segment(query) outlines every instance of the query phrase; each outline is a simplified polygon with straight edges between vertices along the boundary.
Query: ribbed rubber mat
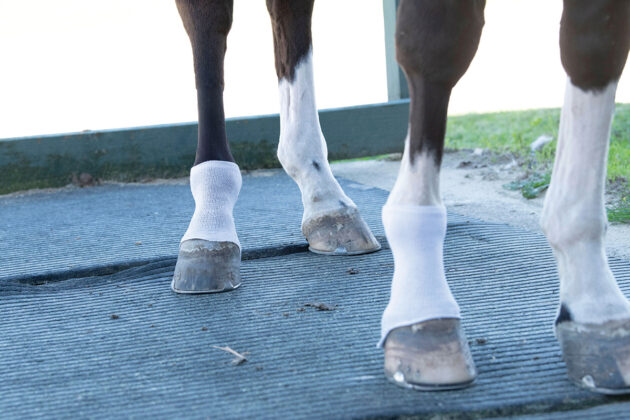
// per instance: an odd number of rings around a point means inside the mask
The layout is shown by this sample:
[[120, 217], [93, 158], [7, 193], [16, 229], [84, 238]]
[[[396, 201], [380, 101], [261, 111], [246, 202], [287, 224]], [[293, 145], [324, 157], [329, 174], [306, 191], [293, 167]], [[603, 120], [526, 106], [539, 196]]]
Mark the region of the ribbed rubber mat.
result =
[[[445, 251], [446, 274], [463, 313], [465, 326], [479, 372], [477, 384], [467, 390], [436, 393], [406, 391], [386, 382], [382, 373], [382, 351], [376, 348], [380, 317], [388, 299], [393, 262], [390, 250], [357, 257], [332, 257], [303, 253], [243, 261], [243, 287], [233, 292], [214, 295], [176, 295], [168, 288], [175, 260], [169, 259], [106, 276], [70, 279], [36, 286], [17, 281], [0, 281], [3, 317], [0, 326], [0, 412], [3, 418], [60, 417], [110, 417], [279, 418], [304, 419], [412, 416], [430, 418], [437, 413], [448, 413], [465, 418], [535, 414], [548, 411], [578, 409], [627, 399], [611, 399], [586, 392], [570, 384], [551, 328], [558, 297], [558, 283], [552, 255], [542, 236], [504, 225], [462, 223], [449, 227]], [[626, 294], [630, 293], [630, 263], [612, 258], [612, 268]], [[244, 364], [232, 365], [233, 355], [212, 346], [229, 347], [249, 358]]]
[[517, 416], [494, 418], [494, 420], [506, 420], [510, 419], [515, 420], [627, 420], [630, 416], [630, 402], [622, 403], [613, 403], [605, 405], [588, 408], [581, 410], [559, 411], [552, 413], [545, 413], [541, 414]]
[[[111, 185], [51, 193], [39, 193], [18, 197], [0, 197], [0, 278], [30, 277], [39, 276], [41, 281], [61, 275], [89, 275], [96, 267], [120, 264], [132, 264], [152, 259], [177, 255], [179, 242], [188, 225], [195, 206], [187, 185]], [[280, 170], [262, 172], [263, 176], [244, 175], [242, 190], [235, 209], [237, 230], [244, 250], [297, 246], [307, 247], [301, 232], [302, 205], [299, 190], [294, 182]], [[384, 235], [379, 212], [387, 197], [386, 191], [340, 180], [344, 190], [358, 205], [366, 221], [376, 236]], [[462, 219], [454, 215], [451, 222], [456, 223]]]

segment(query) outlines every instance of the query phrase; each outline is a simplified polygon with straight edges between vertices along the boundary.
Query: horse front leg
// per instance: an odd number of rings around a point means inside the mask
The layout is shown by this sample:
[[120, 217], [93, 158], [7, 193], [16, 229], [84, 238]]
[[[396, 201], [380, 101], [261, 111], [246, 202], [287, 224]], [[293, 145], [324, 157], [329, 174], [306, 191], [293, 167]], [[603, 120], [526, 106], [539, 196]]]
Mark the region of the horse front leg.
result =
[[576, 383], [593, 391], [612, 394], [630, 392], [630, 303], [620, 290], [608, 264], [604, 243], [607, 221], [604, 196], [609, 141], [617, 83], [627, 58], [630, 41], [630, 3], [626, 1], [607, 0], [598, 1], [573, 0], [564, 2], [560, 39], [562, 63], [568, 75], [564, 105], [562, 109], [557, 152], [551, 181], [540, 222], [556, 257], [560, 282], [560, 305], [555, 327], [556, 335], [560, 342], [570, 378]]
[[226, 48], [226, 38], [231, 26], [233, 4], [232, 0], [177, 0], [176, 4], [192, 45], [199, 114], [198, 143], [195, 162], [190, 174], [190, 185], [195, 204], [195, 210], [188, 228], [181, 241], [179, 253], [171, 288], [178, 293], [208, 293], [232, 290], [240, 285], [240, 245], [234, 224], [233, 211], [241, 186], [241, 173], [232, 156], [227, 142], [223, 103], [223, 65]]
[[328, 162], [326, 142], [321, 130], [315, 100], [312, 59], [311, 22], [313, 0], [266, 0], [272, 23], [276, 68], [278, 79], [280, 102], [280, 134], [278, 150], [278, 158], [286, 172], [299, 185], [304, 209], [302, 224], [302, 230], [312, 252], [327, 254], [348, 255], [377, 251], [381, 247], [361, 217], [354, 202], [345, 194], [333, 175]]
[[443, 151], [447, 112], [451, 90], [467, 69], [477, 49], [484, 20], [483, 15], [485, 1], [459, 0], [402, 0], [398, 9], [396, 33], [396, 58], [406, 74], [411, 98], [408, 136], [398, 178], [383, 209], [383, 223], [394, 258], [395, 267], [389, 303], [383, 315], [381, 341], [385, 354], [385, 376], [398, 385], [421, 390], [455, 389], [467, 386], [475, 379], [476, 373], [468, 345], [460, 323], [459, 308], [447, 284], [443, 264], [443, 245], [446, 232], [446, 211], [441, 199], [439, 187], [439, 173]]

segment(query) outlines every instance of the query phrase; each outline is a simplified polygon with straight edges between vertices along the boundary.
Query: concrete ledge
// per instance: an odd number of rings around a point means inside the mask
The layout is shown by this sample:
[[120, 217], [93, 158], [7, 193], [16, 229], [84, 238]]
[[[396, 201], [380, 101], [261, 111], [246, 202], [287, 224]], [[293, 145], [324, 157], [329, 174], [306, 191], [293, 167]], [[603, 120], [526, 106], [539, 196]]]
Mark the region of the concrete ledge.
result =
[[[164, 178], [186, 176], [193, 162], [197, 138], [197, 123], [173, 124], [20, 138], [0, 139], [0, 194], [27, 189], [63, 186], [71, 182], [74, 176], [85, 172], [98, 179], [125, 181], [135, 181], [147, 178]], [[392, 102], [320, 111], [321, 126], [328, 143], [329, 159], [335, 160], [397, 152], [401, 152], [407, 128], [409, 100], [401, 100]], [[242, 169], [271, 168], [280, 166], [275, 155], [279, 133], [279, 115], [227, 119], [227, 133], [234, 156]]]

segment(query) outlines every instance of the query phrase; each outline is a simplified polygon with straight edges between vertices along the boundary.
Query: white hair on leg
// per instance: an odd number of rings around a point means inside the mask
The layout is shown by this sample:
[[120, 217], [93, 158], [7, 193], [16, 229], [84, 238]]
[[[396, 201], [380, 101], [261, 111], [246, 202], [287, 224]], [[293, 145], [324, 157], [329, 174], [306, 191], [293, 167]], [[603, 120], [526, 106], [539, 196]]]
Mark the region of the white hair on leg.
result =
[[570, 315], [571, 320], [578, 323], [600, 324], [613, 320], [630, 318], [630, 304], [620, 290], [608, 265], [604, 243], [607, 221], [604, 199], [607, 160], [611, 123], [614, 112], [614, 101], [617, 82], [612, 82], [600, 91], [583, 91], [568, 80], [562, 112], [557, 151], [550, 187], [547, 194], [541, 220], [541, 224], [556, 257], [560, 282], [560, 301]]
[[312, 50], [295, 67], [293, 81], [282, 77], [279, 82], [281, 127], [278, 151], [278, 158], [288, 175], [296, 181], [301, 192], [304, 210], [302, 222], [302, 230], [309, 243], [311, 251], [319, 253], [349, 255], [376, 251], [381, 247], [361, 217], [354, 202], [346, 195], [334, 177], [328, 162], [326, 142], [321, 130], [315, 100], [312, 59]]
[[405, 146], [400, 168], [396, 182], [388, 198], [387, 205], [442, 206], [439, 185], [440, 169], [437, 164], [433, 155], [427, 153], [415, 154], [412, 164], [409, 154], [409, 135], [405, 140]]
[[356, 207], [352, 200], [345, 195], [332, 173], [327, 158], [327, 147], [320, 126], [315, 99], [312, 60], [312, 50], [296, 66], [293, 81], [288, 81], [285, 77], [279, 81], [281, 130], [278, 151], [278, 157], [285, 170], [296, 182], [301, 190], [304, 209], [303, 221], [322, 213], [338, 209], [342, 201], [347, 207]]

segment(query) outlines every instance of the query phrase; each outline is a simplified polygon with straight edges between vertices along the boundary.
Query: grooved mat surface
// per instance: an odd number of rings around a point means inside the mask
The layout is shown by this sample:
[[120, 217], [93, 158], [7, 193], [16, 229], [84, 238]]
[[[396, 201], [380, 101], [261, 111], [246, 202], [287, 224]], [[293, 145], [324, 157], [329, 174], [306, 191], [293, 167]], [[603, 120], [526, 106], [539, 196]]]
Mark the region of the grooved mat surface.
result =
[[[610, 399], [580, 390], [569, 383], [551, 327], [557, 300], [557, 283], [553, 259], [542, 237], [503, 225], [463, 224], [449, 227], [446, 244], [445, 261], [449, 282], [462, 308], [466, 330], [479, 371], [477, 385], [464, 391], [437, 393], [410, 392], [387, 383], [382, 374], [382, 352], [375, 348], [381, 312], [386, 305], [393, 262], [389, 249], [359, 257], [332, 257], [303, 253], [244, 261], [242, 269], [244, 282], [240, 289], [225, 294], [193, 296], [176, 295], [168, 289], [174, 261], [169, 259], [101, 277], [71, 279], [37, 286], [9, 280], [0, 283], [3, 306], [0, 351], [0, 412], [3, 418], [88, 416], [93, 418], [116, 417], [306, 418], [344, 418], [445, 413], [459, 413], [465, 416], [532, 414], [554, 408], [569, 409], [625, 400]], [[626, 295], [630, 290], [630, 263], [612, 259], [612, 267]], [[211, 346], [227, 346], [248, 356], [249, 361], [236, 367], [230, 363], [232, 356]], [[307, 303], [324, 303], [335, 310], [318, 311]], [[353, 275], [348, 272], [351, 267], [359, 272]]]
[[[557, 276], [551, 252], [542, 236], [508, 226], [482, 223], [451, 215], [445, 247], [447, 277], [462, 310], [466, 330], [480, 375], [475, 386], [466, 390], [437, 393], [410, 392], [387, 383], [382, 373], [382, 351], [376, 348], [380, 317], [387, 302], [394, 261], [389, 250], [353, 258], [324, 256], [304, 252], [243, 261], [243, 285], [234, 292], [211, 295], [176, 295], [169, 290], [177, 249], [169, 250], [169, 241], [178, 239], [193, 208], [187, 186], [105, 187], [52, 195], [38, 194], [1, 200], [3, 228], [18, 232], [23, 241], [11, 241], [33, 251], [28, 258], [2, 243], [0, 350], [0, 418], [78, 418], [181, 417], [241, 419], [246, 418], [352, 418], [414, 415], [429, 418], [438, 413], [450, 413], [462, 418], [518, 415], [524, 418], [619, 418], [630, 409], [629, 398], [608, 398], [584, 391], [569, 384], [552, 329], [558, 297]], [[301, 206], [297, 189], [284, 175], [276, 174], [266, 178], [245, 178], [237, 220], [246, 250], [298, 243]], [[6, 271], [7, 253], [24, 264], [26, 275], [62, 269], [73, 260], [86, 266], [123, 261], [127, 258], [165, 257], [160, 260], [108, 275], [72, 278], [46, 283], [30, 282], [13, 266]], [[344, 182], [345, 190], [357, 203], [376, 234], [383, 233], [378, 217], [387, 193]], [[27, 215], [44, 214], [40, 207], [51, 210], [52, 235], [45, 228], [33, 239], [29, 235], [35, 231], [4, 205]], [[83, 228], [100, 256], [69, 241], [38, 246], [39, 238], [60, 242], [61, 232], [74, 232]], [[626, 296], [630, 293], [630, 263], [613, 258], [610, 263]], [[157, 230], [138, 240], [157, 243], [134, 253], [120, 244], [151, 227]], [[249, 360], [241, 365], [231, 365], [232, 355], [212, 346], [227, 346], [246, 355]], [[153, 206], [165, 206], [164, 214], [157, 219], [151, 217]], [[323, 303], [335, 310], [321, 311], [307, 304]], [[78, 214], [92, 214], [92, 219], [76, 221]], [[111, 222], [107, 227], [99, 216]]]
[[[50, 193], [37, 193], [21, 196], [0, 197], [0, 278], [43, 276], [129, 261], [144, 260], [177, 255], [180, 239], [187, 228], [194, 209], [194, 203], [188, 184], [170, 185], [110, 185]], [[281, 170], [259, 172], [265, 176], [244, 175], [242, 189], [235, 210], [237, 231], [244, 250], [301, 244], [307, 245], [301, 233], [302, 206], [299, 190], [293, 181]], [[341, 180], [344, 190], [359, 206], [363, 216], [376, 235], [383, 235], [379, 211], [387, 196], [385, 191]]]
[[[47, 276], [94, 267], [177, 255], [180, 240], [187, 228], [194, 209], [194, 203], [188, 184], [153, 185], [123, 184], [71, 190], [52, 193], [36, 193], [23, 196], [0, 197], [0, 278]], [[268, 248], [300, 244], [306, 246], [301, 230], [302, 206], [298, 186], [281, 170], [258, 172], [262, 176], [244, 175], [242, 188], [234, 213], [238, 235], [244, 250]], [[380, 217], [381, 210], [388, 192], [347, 181], [339, 180], [347, 195], [356, 202], [364, 218], [377, 237], [384, 234]], [[456, 223], [464, 220], [456, 215], [449, 215], [449, 222]]]
[[509, 419], [528, 420], [626, 420], [630, 415], [630, 402], [622, 403], [618, 403], [612, 402], [612, 403], [604, 405], [587, 408], [580, 410], [559, 411], [551, 413], [545, 413], [530, 415], [517, 416], [494, 418], [494, 420], [505, 420]]

